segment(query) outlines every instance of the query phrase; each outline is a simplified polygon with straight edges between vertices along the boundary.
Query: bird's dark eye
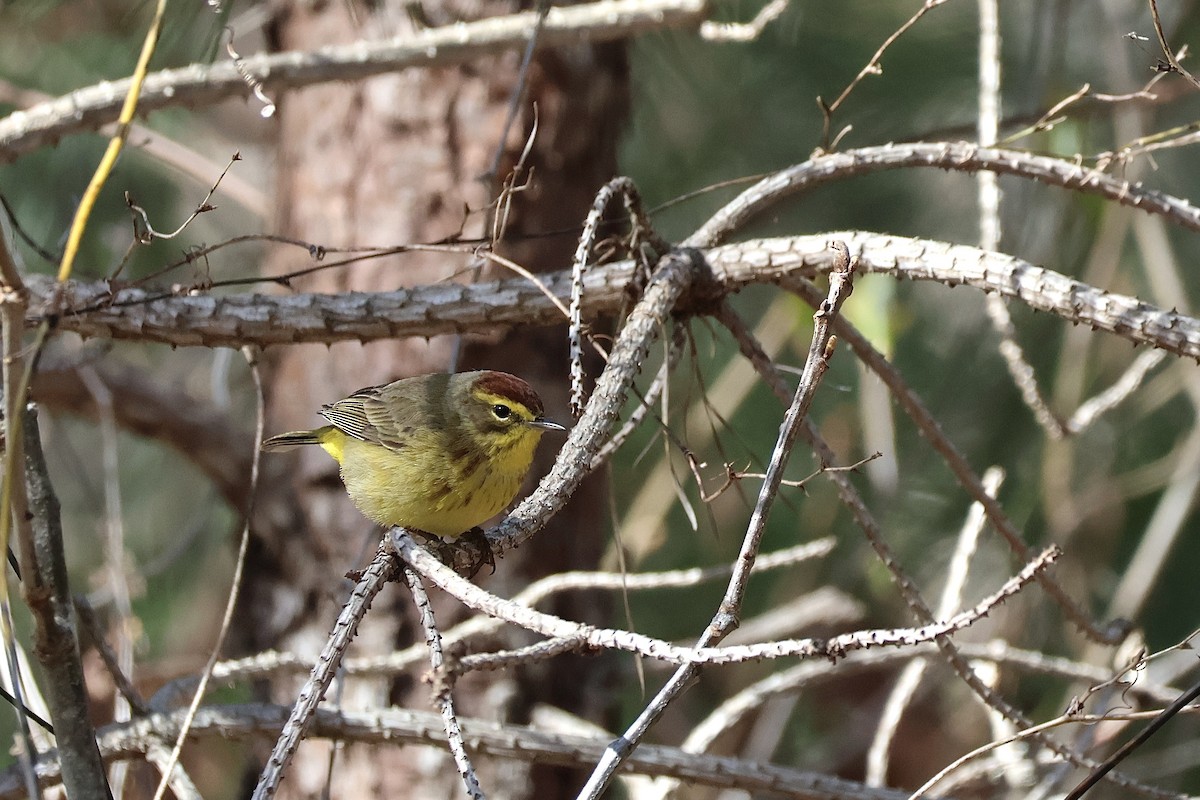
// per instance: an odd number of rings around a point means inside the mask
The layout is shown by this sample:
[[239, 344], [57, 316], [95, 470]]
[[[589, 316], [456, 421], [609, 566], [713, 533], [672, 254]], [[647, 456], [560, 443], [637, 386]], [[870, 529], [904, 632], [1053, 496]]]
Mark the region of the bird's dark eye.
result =
[[510, 418], [513, 412], [511, 408], [503, 404], [493, 404], [492, 409], [493, 413], [498, 420], [506, 420]]

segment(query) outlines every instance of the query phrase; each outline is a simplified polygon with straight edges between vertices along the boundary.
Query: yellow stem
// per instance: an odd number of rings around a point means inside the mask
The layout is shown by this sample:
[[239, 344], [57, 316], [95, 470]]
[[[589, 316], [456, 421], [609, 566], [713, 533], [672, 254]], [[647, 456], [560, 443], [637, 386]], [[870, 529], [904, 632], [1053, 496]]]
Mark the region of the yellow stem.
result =
[[90, 215], [100, 191], [107, 180], [126, 141], [130, 127], [136, 112], [142, 86], [148, 71], [148, 66], [156, 47], [165, 11], [166, 0], [159, 0], [154, 19], [147, 33], [118, 121], [117, 131], [112, 138], [80, 201], [69, 233], [57, 278], [60, 283], [68, 280]]

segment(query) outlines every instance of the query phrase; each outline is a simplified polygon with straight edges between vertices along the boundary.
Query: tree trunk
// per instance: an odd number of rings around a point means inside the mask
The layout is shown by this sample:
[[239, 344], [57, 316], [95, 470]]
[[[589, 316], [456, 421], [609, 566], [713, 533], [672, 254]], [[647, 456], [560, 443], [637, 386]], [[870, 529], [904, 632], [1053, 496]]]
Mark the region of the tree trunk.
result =
[[[457, 235], [483, 236], [480, 212], [464, 221], [464, 206], [477, 213], [495, 197], [497, 181], [486, 178], [516, 86], [521, 53], [512, 53], [460, 67], [398, 73], [359, 83], [311, 87], [290, 93], [279, 103], [278, 232], [327, 248], [433, 242]], [[244, 607], [242, 638], [248, 648], [276, 647], [314, 655], [347, 594], [343, 573], [364, 564], [380, 533], [348, 503], [331, 459], [314, 447], [268, 457]], [[531, 158], [533, 184], [518, 195], [502, 253], [534, 271], [568, 264], [577, 233], [518, 242], [524, 233], [578, 229], [597, 188], [615, 173], [615, 144], [626, 110], [626, 59], [620, 45], [541, 53], [535, 58], [498, 173], [502, 178], [512, 166], [532, 125], [531, 108], [536, 104], [539, 130]], [[299, 346], [268, 352], [268, 432], [314, 427], [318, 408], [364, 386], [449, 367], [459, 346], [451, 337], [367, 345]], [[544, 673], [474, 676], [460, 684], [455, 696], [464, 715], [522, 721], [533, 704], [545, 701], [603, 723], [609, 699], [598, 687], [606, 662], [596, 658], [577, 665], [549, 662]], [[342, 751], [333, 763], [332, 798], [460, 796], [462, 788], [453, 763], [429, 750], [355, 746]], [[561, 569], [594, 567], [605, 544], [603, 488], [593, 482], [533, 543], [503, 558], [494, 577], [478, 577], [501, 593]], [[280, 10], [275, 29], [279, 49], [301, 49], [397, 34], [413, 25], [407, 5], [391, 0], [377, 4], [295, 3]], [[519, 373], [541, 391], [550, 416], [566, 423], [566, 332], [558, 327], [462, 343], [460, 369], [484, 366]], [[416, 254], [375, 259], [325, 270], [291, 282], [294, 290], [335, 292], [387, 290], [454, 277], [468, 263], [459, 256]], [[409, 602], [404, 591], [388, 592], [369, 615], [351, 653], [385, 653], [414, 640]], [[573, 795], [579, 779], [550, 770], [481, 764], [485, 784], [498, 797]], [[388, 685], [359, 683], [326, 700], [352, 707], [378, 707], [391, 702], [428, 709], [429, 687], [410, 680]], [[311, 742], [302, 748], [283, 786], [290, 797], [316, 797], [329, 776], [328, 746]], [[428, 25], [518, 11], [508, 3], [443, 3], [422, 8]], [[303, 251], [283, 249], [268, 261], [275, 274], [311, 265]], [[547, 435], [533, 477], [544, 474], [557, 442]], [[597, 614], [594, 603], [554, 609], [582, 620]], [[291, 702], [295, 685], [272, 687], [276, 701]], [[439, 622], [447, 628], [457, 610], [441, 606]]]

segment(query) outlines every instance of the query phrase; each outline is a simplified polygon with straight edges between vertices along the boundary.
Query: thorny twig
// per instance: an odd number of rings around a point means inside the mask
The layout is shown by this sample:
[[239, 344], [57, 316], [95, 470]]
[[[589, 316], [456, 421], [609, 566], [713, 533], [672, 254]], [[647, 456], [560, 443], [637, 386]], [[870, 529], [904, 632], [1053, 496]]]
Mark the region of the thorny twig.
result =
[[[841, 474], [834, 472], [831, 476], [843, 503], [849, 510], [890, 573], [903, 598], [919, 620], [933, 619], [933, 615], [912, 581], [900, 566], [882, 535], [881, 529], [854, 486]], [[947, 637], [938, 636], [935, 641], [944, 656], [960, 677], [988, 706], [1023, 728], [1033, 725], [1023, 713], [981, 681], [975, 671]], [[734, 335], [744, 355], [751, 360], [780, 399], [786, 401], [786, 389], [777, 369], [765, 355], [737, 316], [723, 321]], [[1080, 617], [1071, 619], [1100, 635], [1082, 613], [1078, 611], [1058, 584], [1039, 571], [1034, 576], [1069, 612], [1073, 610]], [[808, 423], [802, 432], [823, 463], [830, 463], [834, 456], [815, 428]], [[1039, 737], [1042, 744], [1073, 764], [1092, 768], [1094, 763], [1053, 740]], [[1112, 774], [1109, 779], [1128, 789], [1153, 796], [1173, 796], [1121, 775]], [[998, 527], [997, 520], [1008, 523], [1002, 512], [998, 517], [991, 515], [998, 507], [981, 488], [971, 493], [989, 512], [989, 519]], [[855, 332], [850, 324], [840, 319], [842, 334], [848, 337]], [[980, 482], [963, 462], [967, 477], [977, 486]], [[1123, 631], [1118, 625], [1108, 635], [1119, 637]], [[1029, 552], [1018, 536], [1016, 541], [1023, 550]], [[863, 359], [864, 347], [855, 348]], [[812, 287], [817, 299], [821, 294]], [[860, 333], [856, 338], [865, 343]], [[868, 342], [866, 348], [873, 351]]]
[[588, 265], [588, 257], [595, 244], [604, 215], [613, 199], [619, 195], [623, 200], [630, 222], [630, 241], [627, 249], [635, 260], [642, 260], [641, 247], [645, 243], [656, 257], [666, 252], [670, 247], [654, 231], [646, 215], [640, 194], [632, 180], [626, 177], [618, 177], [613, 179], [598, 192], [584, 224], [582, 233], [573, 258], [569, 323], [571, 402], [572, 415], [577, 418], [581, 415], [585, 398], [582, 341], [584, 337], [582, 314], [583, 274]]
[[285, 770], [312, 720], [317, 707], [331, 683], [348, 645], [353, 638], [373, 598], [395, 575], [399, 565], [382, 543], [373, 560], [361, 576], [335, 624], [334, 629], [322, 650], [308, 680], [301, 690], [260, 777], [253, 795], [253, 800], [266, 800], [273, 796]]
[[1022, 590], [1050, 567], [1062, 554], [1057, 547], [1045, 548], [994, 592], [973, 606], [946, 619], [914, 627], [858, 630], [826, 638], [787, 639], [746, 645], [730, 645], [715, 647], [685, 647], [631, 631], [596, 627], [567, 620], [502, 599], [476, 586], [442, 562], [400, 527], [388, 532], [384, 546], [424, 577], [474, 610], [547, 637], [577, 640], [581, 651], [593, 648], [615, 649], [678, 665], [695, 664], [715, 665], [793, 657], [805, 659], [839, 659], [848, 653], [883, 647], [908, 646], [960, 631], [974, 624]]
[[[801, 422], [805, 418], [831, 358], [835, 345], [830, 326], [853, 287], [853, 264], [844, 243], [831, 243], [841, 262], [831, 275], [829, 293], [814, 316], [814, 331], [807, 361], [796, 393], [786, 415], [737, 559], [735, 568], [718, 611], [699, 639], [697, 647], [714, 647], [737, 625], [749, 577], [760, 547], [762, 535]], [[690, 684], [699, 670], [699, 664], [685, 664], [678, 670], [623, 735], [607, 748], [604, 755], [580, 793], [580, 797], [599, 798], [630, 751], [634, 749], [671, 702]]]
[[473, 765], [467, 752], [462, 732], [455, 709], [453, 698], [453, 687], [456, 675], [455, 670], [448, 667], [443, 653], [441, 635], [438, 629], [431, 604], [420, 575], [411, 569], [404, 568], [402, 572], [413, 598], [424, 634], [431, 670], [430, 680], [433, 687], [433, 699], [440, 712], [445, 727], [447, 743], [464, 782], [467, 793], [473, 800], [485, 800], [485, 795], [476, 775]]

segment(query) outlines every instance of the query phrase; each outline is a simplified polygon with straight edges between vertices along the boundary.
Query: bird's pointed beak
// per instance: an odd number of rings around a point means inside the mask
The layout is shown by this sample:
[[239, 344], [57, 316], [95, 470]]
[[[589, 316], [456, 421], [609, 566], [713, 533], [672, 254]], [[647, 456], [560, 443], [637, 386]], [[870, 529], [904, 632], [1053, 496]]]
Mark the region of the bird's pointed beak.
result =
[[538, 418], [527, 423], [530, 427], [551, 431], [567, 431], [566, 427], [558, 423], [552, 421]]

